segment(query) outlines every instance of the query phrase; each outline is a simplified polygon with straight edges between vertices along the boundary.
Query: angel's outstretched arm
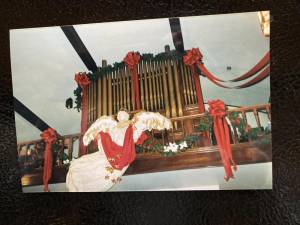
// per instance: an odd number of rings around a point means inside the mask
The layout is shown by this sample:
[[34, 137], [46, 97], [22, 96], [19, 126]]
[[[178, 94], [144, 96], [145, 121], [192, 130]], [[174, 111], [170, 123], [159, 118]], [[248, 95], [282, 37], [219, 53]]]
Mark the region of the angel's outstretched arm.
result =
[[96, 136], [100, 131], [106, 132], [113, 128], [117, 125], [117, 123], [112, 117], [108, 116], [102, 116], [96, 120], [89, 128], [84, 135], [83, 140], [84, 145], [86, 145], [87, 146]]

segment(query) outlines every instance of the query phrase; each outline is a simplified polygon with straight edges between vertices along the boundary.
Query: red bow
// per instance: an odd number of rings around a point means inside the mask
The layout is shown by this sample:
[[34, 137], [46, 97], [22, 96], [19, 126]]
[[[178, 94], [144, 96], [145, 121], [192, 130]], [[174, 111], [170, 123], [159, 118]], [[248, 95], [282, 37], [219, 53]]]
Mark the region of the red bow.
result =
[[86, 73], [85, 72], [83, 73], [79, 73], [75, 74], [75, 78], [74, 78], [77, 83], [82, 89], [88, 85], [89, 85], [90, 82], [88, 78]]
[[230, 143], [229, 130], [227, 122], [225, 118], [226, 114], [225, 109], [225, 105], [223, 101], [219, 100], [210, 100], [212, 101], [208, 101], [209, 109], [209, 114], [213, 117], [214, 121], [214, 132], [218, 145], [226, 175], [225, 174], [225, 179], [227, 182], [230, 178], [234, 178], [234, 176], [231, 167], [233, 164], [234, 170], [237, 170], [237, 168], [232, 156], [232, 151]]
[[132, 70], [137, 66], [139, 62], [141, 57], [139, 53], [137, 51], [136, 53], [131, 51], [130, 53], [129, 51], [124, 59], [124, 62], [128, 67], [131, 71]]
[[48, 187], [48, 183], [51, 177], [52, 173], [52, 165], [53, 159], [51, 146], [57, 139], [57, 135], [55, 130], [51, 128], [48, 128], [48, 129], [42, 132], [40, 136], [45, 143], [46, 144], [45, 148], [44, 157], [43, 181], [44, 185], [44, 191], [47, 192], [49, 191]]
[[140, 54], [137, 52], [128, 52], [125, 58], [124, 57], [124, 62], [128, 67], [131, 73], [133, 83], [134, 91], [134, 96], [132, 97], [132, 101], [136, 103], [138, 111], [139, 109], [140, 111], [140, 101], [139, 88], [138, 75], [138, 71], [137, 66], [141, 58]]
[[209, 114], [213, 116], [214, 117], [218, 116], [221, 117], [225, 116], [226, 114], [225, 110], [225, 106], [224, 102], [218, 99], [219, 100], [210, 100], [208, 101], [209, 107]]
[[183, 55], [183, 60], [185, 64], [190, 66], [199, 63], [199, 61], [201, 61], [203, 56], [200, 51], [199, 48], [193, 48], [190, 50], [188, 50], [186, 55], [184, 57]]

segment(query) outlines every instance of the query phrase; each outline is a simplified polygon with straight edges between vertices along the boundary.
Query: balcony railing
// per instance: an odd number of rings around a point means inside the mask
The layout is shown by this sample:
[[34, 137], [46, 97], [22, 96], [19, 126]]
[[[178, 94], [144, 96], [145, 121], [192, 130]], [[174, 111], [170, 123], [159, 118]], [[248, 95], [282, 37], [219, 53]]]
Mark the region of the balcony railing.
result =
[[[201, 132], [197, 132], [194, 128], [198, 127], [201, 120], [209, 116], [205, 114], [194, 114], [171, 118], [173, 129], [170, 131], [154, 131], [148, 132], [149, 138], [144, 147], [148, 149], [153, 147], [157, 142], [161, 147], [170, 142], [179, 141], [190, 135], [200, 136], [200, 141], [195, 142], [192, 147], [184, 153], [181, 153], [183, 158], [190, 157], [192, 161], [190, 165], [178, 165], [184, 163], [180, 159], [180, 154], [174, 158], [172, 163], [165, 157], [150, 150], [151, 154], [147, 154], [147, 151], [143, 151], [138, 154], [137, 159], [129, 169], [127, 174], [142, 173], [149, 171], [162, 171], [172, 169], [185, 168], [201, 166], [203, 162], [199, 159], [194, 159], [193, 155], [198, 156], [203, 153], [207, 154], [207, 160], [204, 165], [220, 165], [220, 159], [218, 155], [218, 148], [215, 143], [211, 140], [212, 130]], [[42, 139], [18, 143], [17, 146], [21, 171], [22, 175], [26, 175], [24, 179], [27, 185], [32, 185], [31, 179], [38, 179], [36, 178], [28, 178], [28, 174], [32, 173], [38, 173], [35, 171], [42, 171], [43, 165], [44, 144]], [[54, 170], [61, 171], [64, 175], [58, 175], [54, 173], [53, 177], [58, 176], [58, 181], [63, 182], [67, 167], [64, 164], [64, 159], [63, 155], [70, 160], [73, 158], [74, 146], [74, 142], [80, 138], [81, 134], [72, 134], [58, 137], [56, 144], [56, 150], [54, 153]], [[231, 126], [231, 141], [233, 145], [233, 151], [238, 150], [237, 157], [239, 157], [241, 162], [245, 163], [250, 162], [250, 163], [268, 161], [272, 160], [270, 154], [271, 150], [270, 143], [267, 147], [267, 157], [260, 155], [253, 150], [262, 148], [244, 143], [239, 144], [239, 137], [235, 127]], [[265, 113], [270, 121], [271, 119], [271, 104], [264, 104], [230, 109], [227, 110], [227, 115], [235, 111], [247, 125], [248, 121], [248, 115], [253, 114], [258, 128], [262, 128], [260, 113]], [[154, 167], [159, 164], [163, 165], [167, 168]], [[33, 183], [41, 183], [40, 178]], [[149, 168], [145, 167], [144, 162], [149, 164]], [[90, 152], [95, 151], [91, 145]], [[174, 167], [174, 159], [178, 163]], [[214, 159], [208, 159], [211, 155]], [[203, 134], [208, 132], [209, 136]], [[162, 160], [160, 163], [156, 160]]]

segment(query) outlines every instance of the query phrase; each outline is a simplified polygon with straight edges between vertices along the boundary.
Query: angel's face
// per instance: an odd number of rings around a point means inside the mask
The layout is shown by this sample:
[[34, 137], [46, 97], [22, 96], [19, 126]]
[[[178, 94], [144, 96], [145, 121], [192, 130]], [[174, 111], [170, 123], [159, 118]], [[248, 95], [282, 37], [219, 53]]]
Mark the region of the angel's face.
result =
[[129, 114], [125, 111], [119, 111], [117, 115], [117, 118], [119, 122], [129, 121], [127, 120], [129, 120]]

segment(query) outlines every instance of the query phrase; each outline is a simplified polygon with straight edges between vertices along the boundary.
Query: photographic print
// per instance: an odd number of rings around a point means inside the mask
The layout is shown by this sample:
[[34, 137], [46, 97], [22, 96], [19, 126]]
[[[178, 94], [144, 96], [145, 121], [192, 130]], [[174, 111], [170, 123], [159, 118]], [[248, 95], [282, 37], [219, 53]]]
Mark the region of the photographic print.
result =
[[270, 11], [255, 12], [114, 22], [10, 30], [10, 44], [18, 159], [23, 192], [82, 192], [214, 190], [272, 189], [271, 101], [270, 96]]

